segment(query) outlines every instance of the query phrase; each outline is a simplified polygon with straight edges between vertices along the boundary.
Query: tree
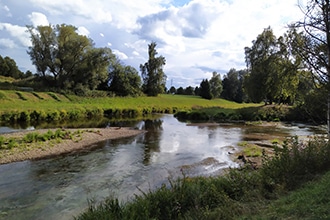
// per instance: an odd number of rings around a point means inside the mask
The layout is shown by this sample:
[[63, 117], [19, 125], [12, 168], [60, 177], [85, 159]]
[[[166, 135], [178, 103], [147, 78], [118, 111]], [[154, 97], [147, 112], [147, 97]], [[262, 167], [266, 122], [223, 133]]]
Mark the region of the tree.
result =
[[119, 63], [117, 63], [109, 74], [109, 79], [110, 83], [109, 90], [113, 92], [117, 95], [120, 96], [136, 96], [140, 95], [141, 91], [141, 79], [136, 69], [130, 66], [126, 66], [122, 65]]
[[200, 89], [197, 85], [194, 90], [194, 94], [197, 96], [200, 96]]
[[17, 79], [22, 78], [24, 74], [19, 70], [15, 61], [11, 58], [7, 56], [3, 58], [0, 54], [0, 75], [10, 77]]
[[212, 96], [210, 84], [208, 80], [206, 79], [202, 80], [202, 81], [200, 85], [200, 93], [199, 93], [202, 98], [211, 100], [213, 98]]
[[181, 95], [185, 94], [184, 93], [184, 88], [183, 87], [179, 87], [176, 92], [176, 94]]
[[327, 112], [328, 135], [330, 138], [330, 4], [329, 0], [309, 0], [304, 8], [301, 3], [299, 6], [304, 15], [304, 20], [295, 23], [291, 26], [302, 30], [303, 38], [297, 38], [301, 41], [296, 41], [296, 51], [300, 56], [306, 66], [313, 74], [313, 78], [326, 88], [328, 99]]
[[295, 96], [295, 91], [299, 83], [298, 79], [297, 70], [299, 64], [292, 63], [290, 59], [290, 54], [286, 45], [287, 39], [283, 37], [277, 39], [270, 27], [268, 27], [259, 35], [256, 40], [252, 42], [253, 44], [251, 48], [246, 47], [245, 50], [246, 62], [249, 73], [247, 75], [244, 81], [244, 87], [250, 99], [254, 102], [260, 102], [264, 100], [270, 104], [274, 101], [281, 102]]
[[110, 60], [114, 58], [114, 56], [109, 48], [95, 48], [92, 41], [85, 36], [77, 34], [77, 27], [63, 24], [62, 25], [50, 26], [37, 26], [39, 27], [28, 26], [28, 30], [31, 36], [32, 46], [29, 48], [28, 53], [34, 65], [36, 66], [37, 72], [49, 86], [55, 86], [61, 89], [72, 89], [76, 87], [85, 87], [89, 89], [95, 89], [102, 81], [106, 80], [108, 74], [107, 70]]
[[170, 89], [169, 90], [170, 95], [171, 94], [175, 94], [176, 92], [176, 88], [173, 86], [172, 85]]
[[186, 87], [184, 90], [184, 94], [187, 95], [194, 95], [194, 88], [190, 86]]
[[213, 98], [219, 98], [222, 92], [223, 86], [222, 88], [222, 83], [220, 74], [216, 73], [218, 72], [213, 72], [212, 75], [211, 79], [209, 81], [211, 93]]
[[224, 78], [222, 82], [223, 86], [223, 90], [221, 96], [224, 99], [233, 101], [237, 93], [239, 84], [238, 75], [238, 71], [237, 73], [236, 69], [230, 69], [228, 73], [224, 76]]
[[140, 69], [142, 74], [143, 84], [143, 91], [149, 96], [156, 96], [161, 93], [164, 93], [166, 82], [166, 76], [164, 72], [163, 71], [163, 67], [166, 63], [166, 59], [162, 56], [156, 57], [157, 53], [156, 49], [155, 49], [157, 45], [154, 41], [152, 43], [148, 45], [148, 53], [149, 57], [148, 61], [144, 65], [140, 64]]

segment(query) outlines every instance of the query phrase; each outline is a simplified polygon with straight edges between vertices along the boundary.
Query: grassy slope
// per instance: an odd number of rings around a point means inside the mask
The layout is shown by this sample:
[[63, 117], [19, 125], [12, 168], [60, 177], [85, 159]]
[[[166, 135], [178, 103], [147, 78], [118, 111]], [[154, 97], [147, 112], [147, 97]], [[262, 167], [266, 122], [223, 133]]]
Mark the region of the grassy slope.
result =
[[52, 93], [40, 92], [29, 92], [5, 90], [0, 90], [0, 113], [8, 111], [39, 110], [44, 110], [44, 111], [57, 109], [58, 110], [65, 109], [67, 110], [79, 108], [91, 108], [96, 107], [104, 109], [136, 109], [138, 110], [146, 108], [164, 109], [169, 108], [186, 109], [190, 109], [194, 107], [212, 107], [216, 106], [224, 108], [229, 108], [234, 109], [251, 106], [259, 106], [255, 104], [239, 104], [221, 99], [210, 100], [202, 99], [196, 96], [170, 95], [161, 95], [157, 97], [127, 97], [123, 98], [119, 97], [110, 98], [106, 97], [95, 98], [91, 98], [72, 96], [65, 96], [60, 94], [50, 95]]
[[254, 216], [245, 217], [239, 219], [330, 219], [330, 190], [329, 192], [330, 184], [330, 170], [322, 178], [308, 183], [299, 189], [292, 192], [286, 196], [283, 196], [266, 207], [260, 209], [260, 213]]

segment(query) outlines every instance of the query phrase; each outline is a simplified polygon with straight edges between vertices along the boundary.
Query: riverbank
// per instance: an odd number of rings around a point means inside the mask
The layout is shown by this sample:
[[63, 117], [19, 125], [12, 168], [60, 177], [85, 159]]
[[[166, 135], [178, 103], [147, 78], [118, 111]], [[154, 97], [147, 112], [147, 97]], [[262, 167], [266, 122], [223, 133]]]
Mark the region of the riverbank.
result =
[[[65, 137], [61, 139], [52, 139], [41, 142], [23, 143], [16, 147], [9, 149], [0, 149], [0, 164], [4, 164], [27, 160], [34, 160], [52, 157], [64, 154], [67, 154], [91, 149], [97, 147], [96, 143], [106, 140], [122, 138], [134, 136], [144, 133], [144, 130], [139, 130], [128, 128], [113, 127], [101, 129], [96, 128], [82, 129], [67, 129], [63, 130], [71, 137]], [[42, 129], [40, 130], [36, 130], [3, 134], [1, 136], [8, 140], [21, 140], [30, 133], [44, 134], [48, 132], [56, 132], [57, 129]]]

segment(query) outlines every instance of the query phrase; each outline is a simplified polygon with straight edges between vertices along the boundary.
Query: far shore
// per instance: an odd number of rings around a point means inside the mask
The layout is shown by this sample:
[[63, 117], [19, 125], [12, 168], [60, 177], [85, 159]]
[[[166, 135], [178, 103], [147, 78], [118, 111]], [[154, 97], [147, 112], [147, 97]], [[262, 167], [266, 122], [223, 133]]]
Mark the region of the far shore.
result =
[[[72, 129], [64, 129], [72, 133], [78, 130], [81, 131], [79, 136], [72, 139], [51, 140], [44, 142], [39, 142], [28, 144], [24, 144], [27, 145], [23, 147], [19, 147], [12, 149], [8, 150], [0, 149], [0, 164], [4, 164], [21, 161], [30, 160], [35, 160], [58, 156], [59, 155], [72, 153], [91, 149], [97, 147], [96, 143], [107, 140], [112, 139], [116, 139], [135, 136], [143, 133], [147, 131], [142, 130], [138, 130], [129, 128], [112, 127], [110, 128], [100, 128]], [[15, 138], [20, 139], [30, 132], [36, 132], [41, 134], [46, 132], [50, 130], [55, 131], [58, 129], [42, 129], [40, 130], [33, 130], [29, 131], [0, 134], [2, 136], [6, 138]]]

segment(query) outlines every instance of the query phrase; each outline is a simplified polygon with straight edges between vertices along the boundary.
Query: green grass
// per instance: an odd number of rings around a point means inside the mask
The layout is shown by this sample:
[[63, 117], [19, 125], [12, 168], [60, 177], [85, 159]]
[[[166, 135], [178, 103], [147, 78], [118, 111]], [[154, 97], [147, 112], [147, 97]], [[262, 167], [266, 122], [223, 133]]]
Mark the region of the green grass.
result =
[[243, 219], [330, 219], [330, 189], [330, 172], [327, 172], [322, 178], [309, 182], [299, 189], [279, 198], [279, 199], [273, 202], [265, 207], [262, 207], [261, 211], [256, 215], [249, 216]]
[[[157, 97], [148, 97], [144, 96], [138, 97], [80, 97], [72, 95], [63, 95], [58, 93], [44, 92], [30, 92], [7, 90], [1, 90], [2, 95], [6, 99], [0, 99], [0, 114], [2, 121], [13, 121], [20, 120], [21, 111], [25, 114], [32, 114], [32, 112], [38, 112], [39, 121], [46, 119], [50, 121], [54, 119], [58, 120], [67, 119], [62, 117], [64, 115], [56, 116], [62, 112], [66, 112], [65, 116], [69, 119], [84, 117], [89, 117], [95, 113], [99, 116], [103, 113], [110, 116], [118, 116], [135, 117], [139, 115], [143, 115], [153, 113], [173, 113], [182, 110], [187, 110], [205, 108], [226, 108], [237, 109], [252, 106], [259, 106], [255, 104], [240, 104], [220, 99], [208, 100], [195, 96], [171, 95], [164, 94]], [[30, 116], [29, 119], [34, 120], [35, 116]]]

